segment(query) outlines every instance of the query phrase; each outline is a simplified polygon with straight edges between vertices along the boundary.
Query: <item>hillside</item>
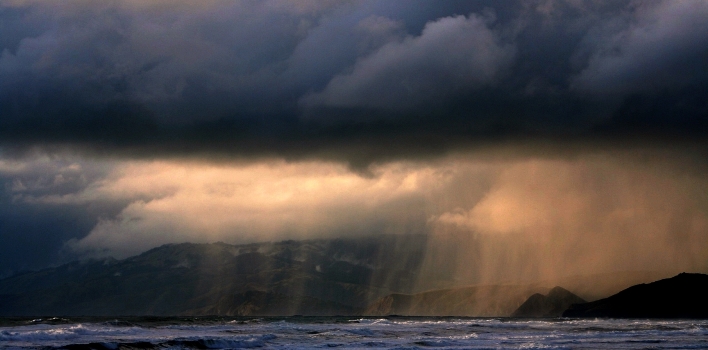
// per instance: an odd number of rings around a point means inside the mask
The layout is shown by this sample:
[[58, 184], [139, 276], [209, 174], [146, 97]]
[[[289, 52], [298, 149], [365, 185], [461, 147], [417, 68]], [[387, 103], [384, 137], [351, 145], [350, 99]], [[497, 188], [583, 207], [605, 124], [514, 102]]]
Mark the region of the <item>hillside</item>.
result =
[[0, 316], [40, 315], [279, 315], [308, 314], [313, 315], [358, 314], [371, 302], [388, 293], [412, 290], [422, 259], [426, 236], [382, 236], [365, 238], [299, 241], [242, 245], [214, 244], [177, 244], [161, 246], [129, 259], [76, 262], [49, 269], [24, 274], [0, 280]]

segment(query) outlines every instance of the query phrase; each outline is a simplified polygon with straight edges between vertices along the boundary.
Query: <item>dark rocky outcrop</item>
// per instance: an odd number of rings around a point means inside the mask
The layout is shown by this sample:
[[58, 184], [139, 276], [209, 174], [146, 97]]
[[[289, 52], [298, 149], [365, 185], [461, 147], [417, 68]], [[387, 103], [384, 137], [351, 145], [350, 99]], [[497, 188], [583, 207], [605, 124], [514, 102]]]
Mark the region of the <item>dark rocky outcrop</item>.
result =
[[548, 295], [544, 295], [537, 293], [532, 295], [518, 308], [510, 315], [513, 317], [560, 317], [567, 308], [572, 304], [585, 303], [586, 301], [576, 295], [565, 289], [557, 286], [549, 291]]
[[657, 281], [652, 283], [635, 285], [607, 298], [601, 299], [593, 302], [573, 305], [563, 313], [563, 317], [602, 317], [625, 318], [708, 318], [708, 275], [683, 273], [674, 277]]

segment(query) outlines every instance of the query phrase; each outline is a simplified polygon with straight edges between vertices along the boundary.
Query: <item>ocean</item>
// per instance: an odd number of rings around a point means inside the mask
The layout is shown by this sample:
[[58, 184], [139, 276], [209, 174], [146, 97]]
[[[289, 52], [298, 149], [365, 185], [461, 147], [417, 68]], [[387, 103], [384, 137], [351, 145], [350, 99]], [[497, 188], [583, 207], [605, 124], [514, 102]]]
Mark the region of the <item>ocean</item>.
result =
[[67, 318], [6, 318], [0, 319], [0, 349], [235, 349], [252, 348], [275, 349], [309, 349], [320, 348], [365, 349], [373, 348], [390, 349], [708, 349], [708, 320], [597, 319], [541, 319], [400, 317], [370, 318], [348, 317], [294, 317], [257, 318], [187, 317]]

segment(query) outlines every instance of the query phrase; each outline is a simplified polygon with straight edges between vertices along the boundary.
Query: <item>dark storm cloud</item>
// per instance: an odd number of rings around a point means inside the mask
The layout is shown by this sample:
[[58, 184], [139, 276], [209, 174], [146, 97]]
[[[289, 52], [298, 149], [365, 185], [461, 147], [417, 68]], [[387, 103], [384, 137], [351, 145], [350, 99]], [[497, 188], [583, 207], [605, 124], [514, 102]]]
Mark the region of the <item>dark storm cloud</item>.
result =
[[499, 72], [508, 66], [514, 55], [514, 47], [502, 45], [486, 24], [491, 20], [472, 15], [467, 18], [463, 16], [447, 17], [428, 24], [419, 37], [410, 37], [403, 41], [390, 43], [357, 62], [351, 73], [334, 77], [321, 93], [307, 96], [303, 99], [305, 105], [322, 105], [336, 107], [361, 107], [384, 110], [409, 110], [416, 107], [446, 102], [449, 98], [494, 83]]
[[0, 5], [2, 53], [0, 57], [0, 142], [8, 152], [34, 146], [59, 145], [96, 152], [139, 156], [192, 154], [246, 157], [326, 158], [347, 161], [356, 166], [379, 160], [434, 155], [499, 139], [646, 138], [648, 134], [663, 139], [701, 139], [708, 131], [708, 25], [708, 4], [696, 1], [596, 2], [553, 1], [511, 2], [472, 1], [468, 2], [215, 2], [181, 3], [7, 1]]
[[[618, 18], [608, 19], [606, 24], [588, 35], [581, 45], [589, 55], [586, 66], [571, 80], [572, 89], [599, 94], [624, 94], [651, 91], [684, 86], [705, 82], [708, 73], [705, 59], [708, 54], [708, 48], [705, 43], [708, 36], [707, 10], [701, 2], [680, 1], [659, 3], [635, 4], [632, 8], [634, 17], [626, 19], [626, 23], [617, 24]], [[617, 30], [612, 31], [605, 29], [618, 26]]]

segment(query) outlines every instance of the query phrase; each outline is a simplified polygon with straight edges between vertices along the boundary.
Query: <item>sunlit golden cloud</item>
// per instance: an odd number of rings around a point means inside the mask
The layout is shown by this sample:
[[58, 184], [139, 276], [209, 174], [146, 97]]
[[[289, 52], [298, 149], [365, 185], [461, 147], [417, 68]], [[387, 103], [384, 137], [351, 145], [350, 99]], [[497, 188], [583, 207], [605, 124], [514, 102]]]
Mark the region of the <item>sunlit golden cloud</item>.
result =
[[[674, 157], [667, 151], [622, 152], [614, 151], [553, 158], [496, 156], [484, 153], [462, 153], [429, 161], [398, 161], [372, 166], [364, 176], [343, 164], [319, 161], [298, 162], [270, 159], [247, 162], [213, 162], [178, 159], [168, 160], [95, 160], [68, 157], [62, 161], [45, 157], [22, 160], [3, 160], [0, 169], [6, 176], [30, 171], [42, 175], [35, 178], [19, 176], [7, 185], [18, 201], [29, 204], [56, 206], [120, 203], [118, 214], [100, 218], [87, 235], [69, 240], [65, 248], [78, 254], [126, 257], [166, 243], [219, 241], [236, 243], [383, 234], [431, 234], [423, 275], [441, 270], [443, 265], [453, 269], [461, 284], [486, 281], [558, 278], [571, 275], [618, 271], [708, 271], [708, 184], [689, 157]], [[65, 189], [72, 182], [78, 190]]]
[[425, 222], [427, 197], [434, 196], [444, 188], [452, 175], [446, 167], [435, 168], [418, 164], [393, 164], [376, 168], [374, 177], [363, 177], [350, 171], [343, 165], [327, 163], [290, 163], [275, 161], [235, 166], [157, 161], [131, 163], [117, 166], [114, 174], [77, 194], [45, 197], [40, 200], [54, 202], [69, 202], [93, 200], [101, 198], [135, 198], [116, 219], [103, 219], [87, 237], [73, 244], [76, 249], [107, 248], [119, 255], [131, 254], [162, 243], [187, 241], [210, 242], [214, 241], [241, 242], [277, 239], [319, 237], [335, 234], [357, 234], [422, 232], [421, 228], [410, 227], [412, 222]]

